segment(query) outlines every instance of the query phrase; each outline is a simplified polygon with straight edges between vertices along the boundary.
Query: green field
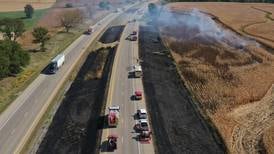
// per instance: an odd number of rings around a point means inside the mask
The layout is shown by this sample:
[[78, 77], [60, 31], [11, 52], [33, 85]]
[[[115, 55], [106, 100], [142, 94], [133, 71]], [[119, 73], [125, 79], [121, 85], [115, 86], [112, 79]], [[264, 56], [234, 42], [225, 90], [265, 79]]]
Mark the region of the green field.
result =
[[35, 25], [41, 17], [45, 14], [48, 9], [42, 9], [40, 10], [34, 10], [34, 12], [33, 17], [29, 19], [27, 18], [25, 18], [25, 14], [24, 11], [8, 12], [0, 12], [0, 19], [7, 18], [21, 18], [23, 21], [25, 25], [26, 30], [28, 30], [34, 27]]

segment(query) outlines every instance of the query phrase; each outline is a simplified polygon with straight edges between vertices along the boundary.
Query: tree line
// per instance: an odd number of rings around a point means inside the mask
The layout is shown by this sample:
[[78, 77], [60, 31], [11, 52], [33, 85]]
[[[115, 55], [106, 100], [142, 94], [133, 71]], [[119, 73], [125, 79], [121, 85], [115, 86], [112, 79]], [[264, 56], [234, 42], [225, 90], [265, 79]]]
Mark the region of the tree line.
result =
[[[25, 66], [29, 64], [30, 60], [30, 56], [28, 51], [24, 50], [21, 46], [17, 41], [18, 38], [24, 34], [25, 30], [25, 26], [22, 18], [15, 18], [17, 19], [9, 18], [0, 19], [0, 34], [3, 38], [0, 41], [0, 79], [10, 76], [14, 76], [20, 72]], [[69, 30], [75, 27], [79, 24], [83, 22], [84, 18], [83, 13], [78, 9], [73, 10], [69, 10], [62, 13], [59, 18], [60, 26], [64, 27], [65, 31], [69, 34]], [[41, 45], [39, 51], [45, 52], [46, 50], [45, 45], [46, 41], [50, 39], [50, 37], [48, 29], [44, 27], [36, 27], [32, 29], [32, 34], [34, 38], [33, 42]], [[34, 8], [28, 3], [24, 8], [24, 13], [25, 11], [26, 18], [32, 18], [34, 12]]]
[[[19, 18], [15, 19], [11, 18], [5, 18], [0, 20], [0, 32], [2, 37], [4, 37], [0, 41], [0, 79], [1, 79], [8, 76], [14, 76], [20, 72], [22, 71], [23, 67], [24, 67], [29, 64], [30, 60], [30, 56], [28, 52], [22, 48], [20, 44], [16, 41], [25, 31], [25, 26], [23, 21]], [[42, 49], [44, 46], [44, 41], [48, 39], [47, 30], [43, 28], [39, 27], [36, 27], [33, 32], [33, 37], [34, 35], [36, 43], [41, 43]], [[34, 12], [34, 10], [32, 6], [28, 4], [24, 7], [24, 11], [26, 15], [26, 18], [32, 18], [32, 16]]]

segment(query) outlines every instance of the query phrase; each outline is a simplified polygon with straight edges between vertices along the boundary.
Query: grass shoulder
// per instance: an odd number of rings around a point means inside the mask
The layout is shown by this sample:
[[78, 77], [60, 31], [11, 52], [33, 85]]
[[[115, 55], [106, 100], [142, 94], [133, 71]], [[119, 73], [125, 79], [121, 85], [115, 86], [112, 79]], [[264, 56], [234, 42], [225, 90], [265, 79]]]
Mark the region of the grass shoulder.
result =
[[24, 12], [24, 11], [7, 12], [0, 12], [0, 19], [7, 18], [11, 18], [15, 19], [17, 18], [22, 19], [25, 25], [26, 30], [32, 29], [43, 15], [49, 10], [47, 9], [42, 9], [38, 10], [35, 10], [33, 14], [32, 18], [26, 18], [26, 16]]

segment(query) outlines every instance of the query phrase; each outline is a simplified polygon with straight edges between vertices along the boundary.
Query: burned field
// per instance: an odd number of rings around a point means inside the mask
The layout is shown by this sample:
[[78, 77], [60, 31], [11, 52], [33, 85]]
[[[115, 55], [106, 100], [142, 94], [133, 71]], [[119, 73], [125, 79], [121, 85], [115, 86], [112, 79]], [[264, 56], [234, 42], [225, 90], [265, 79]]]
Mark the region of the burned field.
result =
[[103, 35], [100, 39], [99, 41], [103, 43], [111, 43], [119, 40], [120, 37], [123, 31], [125, 26], [121, 25], [117, 26], [114, 26], [109, 28]]
[[161, 16], [158, 21], [161, 37], [168, 48], [172, 51], [172, 55], [176, 62], [177, 66], [181, 73], [183, 80], [198, 100], [198, 105], [205, 115], [209, 116], [212, 121], [220, 133], [230, 153], [255, 153], [264, 152], [273, 153], [273, 142], [274, 137], [265, 137], [270, 134], [274, 121], [273, 91], [274, 75], [273, 71], [274, 67], [274, 60], [273, 49], [267, 48], [254, 40], [235, 32], [230, 29], [225, 29], [221, 23], [217, 23], [214, 16], [209, 16], [195, 9], [190, 11], [174, 11], [166, 10]]
[[222, 142], [212, 127], [206, 123], [206, 122], [196, 109], [192, 98], [185, 86], [178, 73], [174, 62], [168, 50], [162, 43], [157, 29], [153, 26], [140, 26], [140, 52], [144, 77], [143, 80], [148, 110], [149, 111], [153, 129], [154, 139], [156, 150], [159, 154], [174, 153], [224, 153], [225, 149], [222, 144]]
[[[116, 51], [116, 47], [114, 48], [104, 48], [91, 52], [88, 56], [72, 84], [56, 113], [50, 126], [37, 152], [38, 154], [59, 153], [95, 153], [97, 144], [101, 131], [101, 123], [99, 121], [101, 112], [104, 106], [104, 99], [106, 91], [114, 57]], [[113, 33], [108, 35], [104, 35], [100, 40], [104, 42], [111, 41], [118, 41], [122, 32], [123, 31], [117, 30]]]
[[[90, 143], [90, 147], [96, 143], [96, 136], [92, 141], [87, 139], [87, 134], [93, 133], [95, 137], [97, 132], [96, 125], [96, 121], [101, 110], [102, 104], [102, 100], [106, 86], [106, 79], [109, 77], [107, 72], [110, 66], [110, 62], [116, 49], [103, 49], [96, 52], [91, 52], [86, 61], [82, 67], [75, 80], [66, 94], [64, 99], [54, 117], [52, 123], [49, 128], [47, 133], [42, 142], [37, 153], [80, 153], [86, 148], [85, 143]], [[95, 128], [88, 129], [89, 122], [93, 122]], [[102, 76], [99, 75], [102, 68], [105, 61], [106, 63]]]

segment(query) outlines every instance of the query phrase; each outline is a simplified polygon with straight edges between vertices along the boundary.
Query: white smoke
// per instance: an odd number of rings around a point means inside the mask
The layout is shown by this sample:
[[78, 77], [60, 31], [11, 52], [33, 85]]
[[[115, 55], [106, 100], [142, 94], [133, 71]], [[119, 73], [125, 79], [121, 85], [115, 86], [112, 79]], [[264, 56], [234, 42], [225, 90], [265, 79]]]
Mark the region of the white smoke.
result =
[[[190, 11], [187, 11], [178, 15], [174, 16], [174, 14], [170, 12], [171, 11], [166, 8], [164, 8], [160, 15], [159, 22], [161, 24], [170, 27], [174, 26], [174, 27], [178, 28], [183, 27], [186, 32], [183, 32], [183, 34], [186, 34], [187, 38], [183, 38], [189, 40], [197, 38], [209, 40], [220, 43], [224, 44], [238, 48], [242, 48], [248, 44], [253, 43], [252, 41], [242, 38], [235, 33], [229, 30], [227, 30], [218, 25], [210, 16], [205, 14], [201, 12], [197, 9], [194, 9]], [[188, 32], [186, 31], [188, 31], [192, 34], [187, 34]], [[174, 32], [178, 34], [181, 32]]]

